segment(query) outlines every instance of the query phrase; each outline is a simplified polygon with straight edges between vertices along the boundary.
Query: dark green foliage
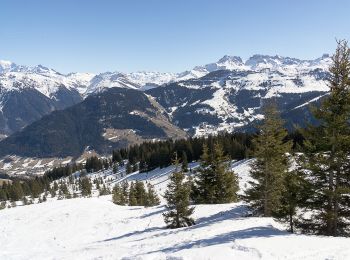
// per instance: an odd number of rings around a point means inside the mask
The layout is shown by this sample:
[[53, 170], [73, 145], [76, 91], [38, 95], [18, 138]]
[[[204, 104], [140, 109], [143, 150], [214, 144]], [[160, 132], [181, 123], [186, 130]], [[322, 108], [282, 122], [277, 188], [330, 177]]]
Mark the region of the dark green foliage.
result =
[[145, 206], [147, 207], [152, 206], [159, 205], [160, 201], [152, 185], [148, 184], [146, 190], [143, 182], [139, 181], [131, 182], [129, 190], [128, 182], [124, 181], [121, 185], [117, 184], [113, 190], [113, 202], [118, 205], [141, 206]]
[[136, 205], [145, 205], [147, 198], [147, 194], [145, 188], [144, 183], [140, 181], [136, 181], [134, 186], [136, 202]]
[[81, 195], [84, 197], [91, 196], [92, 185], [89, 179], [87, 178], [82, 178], [81, 181], [80, 187], [81, 191]]
[[128, 174], [132, 173], [133, 169], [132, 170], [132, 165], [128, 162], [126, 165], [126, 174]]
[[223, 146], [224, 154], [226, 154], [232, 159], [237, 159], [237, 160], [245, 158], [249, 153], [249, 149], [251, 146], [251, 134], [235, 133], [233, 134], [226, 133], [215, 136], [210, 136], [207, 138], [202, 137], [177, 140], [170, 140], [154, 142], [142, 142], [144, 143], [113, 151], [113, 161], [122, 161], [123, 159], [128, 160], [131, 165], [139, 162], [139, 168], [140, 172], [150, 171], [158, 167], [166, 167], [170, 165], [174, 152], [179, 156], [186, 166], [187, 162], [191, 162], [195, 160], [199, 160], [202, 153], [202, 148], [204, 143], [208, 145], [210, 152], [213, 148], [213, 144], [218, 142]]
[[147, 192], [146, 197], [145, 206], [148, 207], [156, 206], [160, 204], [160, 201], [158, 196], [152, 184], [148, 183], [147, 186]]
[[130, 207], [131, 206], [137, 206], [137, 201], [135, 191], [135, 186], [133, 182], [130, 185], [129, 194], [128, 199]]
[[128, 195], [129, 190], [129, 186], [127, 181], [124, 181], [121, 186], [122, 192], [122, 199], [121, 201], [122, 205], [127, 205], [129, 202], [129, 193]]
[[103, 183], [102, 187], [99, 188], [99, 195], [102, 196], [111, 194], [111, 192], [109, 188], [104, 184]]
[[46, 177], [51, 180], [51, 181], [56, 180], [61, 178], [70, 176], [71, 174], [84, 168], [82, 164], [73, 164], [75, 163], [60, 167], [56, 167], [51, 170], [46, 171], [45, 173], [45, 177]]
[[262, 124], [258, 126], [259, 130], [259, 134], [253, 139], [254, 149], [254, 156], [256, 159], [253, 164], [250, 173], [254, 181], [250, 182], [251, 188], [247, 190], [245, 199], [249, 202], [252, 209], [256, 215], [261, 215], [267, 217], [273, 216], [279, 212], [282, 206], [282, 197], [285, 192], [284, 179], [289, 165], [286, 153], [290, 152], [291, 146], [291, 142], [285, 141], [287, 134], [287, 130], [284, 129], [282, 120], [280, 117], [276, 104], [270, 103], [265, 105], [264, 110], [264, 114], [265, 118]]
[[120, 151], [118, 150], [114, 151], [112, 153], [112, 161], [114, 162], [118, 162], [119, 164], [122, 160], [122, 157]]
[[314, 109], [314, 115], [319, 121], [319, 126], [315, 127], [309, 126], [307, 130], [303, 132], [306, 141], [304, 143], [305, 150], [302, 162], [302, 168], [309, 173], [305, 176], [310, 187], [306, 207], [312, 210], [312, 217], [303, 220], [301, 226], [306, 231], [325, 235], [338, 236], [350, 236], [350, 173], [350, 128], [349, 124], [350, 112], [350, 49], [346, 41], [340, 41], [336, 51], [332, 58], [333, 63], [330, 69], [330, 74], [329, 83], [331, 91], [329, 96], [323, 101], [319, 109]]
[[104, 168], [104, 166], [103, 161], [99, 159], [95, 156], [93, 156], [91, 157], [86, 159], [85, 170], [86, 168], [87, 172], [93, 172], [98, 171]]
[[[194, 211], [194, 207], [190, 207], [190, 187], [189, 183], [185, 182], [185, 176], [182, 171], [176, 170], [170, 177], [170, 181], [168, 185], [164, 196], [167, 202], [166, 209], [167, 207], [167, 212], [163, 213], [164, 220], [168, 228], [178, 228], [182, 227], [191, 226], [195, 224], [194, 220], [191, 217]], [[175, 161], [176, 164], [178, 168], [178, 161]]]
[[113, 203], [114, 203], [118, 205], [125, 205], [125, 200], [124, 196], [123, 191], [119, 185], [120, 184], [116, 184], [113, 189], [112, 195], [112, 199]]
[[201, 159], [201, 165], [195, 176], [192, 197], [196, 204], [201, 203], [211, 204], [228, 203], [237, 201], [237, 193], [239, 189], [238, 182], [238, 178], [235, 173], [230, 170], [230, 161], [228, 156], [224, 156], [223, 149], [219, 143], [214, 143], [213, 152], [209, 155], [209, 149], [205, 144], [203, 147], [203, 153]]
[[296, 218], [297, 214], [297, 209], [301, 207], [308, 198], [307, 193], [307, 184], [304, 178], [304, 174], [302, 174], [298, 169], [293, 171], [289, 171], [285, 174], [284, 181], [284, 191], [283, 195], [281, 199], [281, 206], [275, 214], [275, 218], [276, 217], [284, 222], [289, 223], [289, 229], [293, 234], [294, 230], [295, 223], [299, 224], [299, 219]]

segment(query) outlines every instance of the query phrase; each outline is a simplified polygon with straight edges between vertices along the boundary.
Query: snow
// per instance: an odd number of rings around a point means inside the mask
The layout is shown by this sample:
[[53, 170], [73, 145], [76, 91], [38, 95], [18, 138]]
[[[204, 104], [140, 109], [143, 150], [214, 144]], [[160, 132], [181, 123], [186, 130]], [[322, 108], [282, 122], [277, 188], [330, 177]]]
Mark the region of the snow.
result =
[[[247, 82], [246, 88], [260, 89], [259, 83], [271, 79], [277, 82], [287, 82], [285, 86], [278, 89], [278, 91], [288, 93], [297, 91], [297, 93], [311, 91], [328, 91], [328, 87], [323, 80], [317, 80], [312, 76], [308, 75], [309, 72], [316, 70], [327, 71], [332, 59], [328, 55], [324, 55], [320, 58], [313, 60], [302, 60], [278, 56], [254, 55], [245, 62], [239, 57], [226, 55], [216, 62], [201, 66], [197, 66], [190, 70], [179, 73], [161, 72], [152, 72], [141, 71], [128, 73], [114, 72], [107, 72], [99, 74], [85, 73], [72, 73], [65, 75], [53, 70], [40, 65], [33, 67], [22, 66], [9, 61], [4, 61], [0, 60], [0, 86], [8, 91], [15, 90], [19, 90], [25, 87], [31, 87], [35, 88], [45, 95], [50, 98], [56, 93], [59, 87], [63, 85], [69, 89], [75, 89], [84, 97], [107, 88], [116, 87], [121, 87], [145, 90], [172, 82], [177, 82], [190, 79], [196, 79], [204, 76], [213, 71], [223, 70], [249, 72], [247, 76], [242, 78]], [[299, 87], [294, 84], [292, 80], [300, 77], [303, 83], [303, 87]], [[199, 88], [195, 84], [193, 85], [186, 85], [186, 87]], [[276, 89], [272, 89], [269, 93], [275, 93]], [[280, 74], [285, 76], [281, 78]]]
[[[350, 238], [313, 236], [290, 234], [284, 230], [284, 226], [269, 218], [246, 217], [248, 212], [244, 203], [236, 203], [216, 205], [196, 205], [194, 216], [196, 222], [195, 226], [178, 229], [165, 229], [162, 214], [165, 210], [164, 205], [149, 208], [139, 207], [118, 206], [113, 204], [110, 196], [64, 200], [50, 200], [44, 203], [7, 209], [0, 211], [0, 259], [136, 259], [241, 259], [301, 259], [305, 260], [314, 259], [350, 259]], [[174, 167], [161, 168], [147, 173], [133, 173], [127, 176], [128, 181], [137, 180], [150, 181], [158, 185], [155, 190], [164, 192], [168, 178]], [[251, 160], [244, 160], [232, 163], [232, 168], [240, 176], [240, 186], [244, 189], [248, 180]], [[199, 164], [193, 163], [192, 168]]]

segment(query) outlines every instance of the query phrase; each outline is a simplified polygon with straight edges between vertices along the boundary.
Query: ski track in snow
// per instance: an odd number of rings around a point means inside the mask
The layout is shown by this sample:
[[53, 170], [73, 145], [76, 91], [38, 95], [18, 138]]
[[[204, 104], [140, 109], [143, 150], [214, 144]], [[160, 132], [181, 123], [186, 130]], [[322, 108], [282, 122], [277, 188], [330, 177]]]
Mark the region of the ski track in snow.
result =
[[[195, 226], [178, 229], [166, 229], [163, 221], [162, 214], [165, 210], [164, 205], [148, 208], [138, 207], [118, 206], [113, 204], [110, 196], [64, 200], [52, 200], [44, 203], [7, 209], [0, 211], [0, 259], [139, 259], [243, 259], [304, 259], [350, 259], [349, 238], [339, 238], [290, 234], [284, 230], [282, 225], [269, 218], [245, 217], [248, 212], [244, 203], [238, 203], [215, 205], [196, 205], [194, 216], [196, 222]], [[172, 166], [156, 170], [146, 173], [134, 173], [113, 182], [140, 180], [150, 182], [155, 185], [156, 190], [163, 194], [170, 174], [175, 168]], [[241, 189], [245, 189], [249, 180], [249, 165], [252, 160], [244, 160], [232, 163], [232, 168], [239, 176]], [[94, 176], [105, 175], [113, 175], [109, 172], [94, 174]], [[195, 168], [199, 163], [192, 163], [190, 167]], [[118, 174], [122, 175], [124, 170], [120, 169]]]

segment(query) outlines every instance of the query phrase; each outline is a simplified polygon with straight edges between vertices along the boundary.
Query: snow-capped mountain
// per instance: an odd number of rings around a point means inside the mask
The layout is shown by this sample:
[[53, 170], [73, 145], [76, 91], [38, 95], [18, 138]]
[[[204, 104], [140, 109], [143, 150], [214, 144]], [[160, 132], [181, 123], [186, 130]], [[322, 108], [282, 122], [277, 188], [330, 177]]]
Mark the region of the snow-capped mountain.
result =
[[125, 73], [117, 72], [107, 72], [98, 74], [86, 73], [75, 73], [63, 74], [41, 65], [30, 67], [20, 65], [7, 61], [0, 61], [0, 135], [10, 135], [54, 110], [62, 109], [78, 103], [92, 94], [98, 93], [106, 89], [118, 87], [145, 91], [164, 107], [175, 124], [193, 134], [205, 134], [212, 131], [230, 130], [248, 126], [251, 122], [260, 118], [259, 110], [263, 101], [276, 96], [287, 113], [289, 117], [293, 116], [293, 109], [304, 109], [308, 103], [315, 102], [327, 93], [328, 89], [326, 80], [331, 59], [327, 54], [315, 60], [302, 60], [288, 57], [261, 55], [255, 55], [244, 62], [240, 57], [226, 55], [216, 62], [201, 66], [196, 66], [191, 70], [180, 73], [142, 72]]
[[269, 70], [297, 76], [297, 74], [307, 73], [315, 69], [326, 71], [329, 66], [331, 59], [328, 55], [324, 55], [320, 58], [313, 60], [302, 60], [288, 57], [261, 55], [254, 55], [245, 62], [238, 56], [232, 56], [226, 55], [217, 61], [217, 62], [195, 67], [191, 70], [178, 73], [148, 72], [142, 71], [129, 73], [113, 72], [106, 72], [98, 74], [86, 73], [70, 73], [66, 75], [41, 65], [30, 67], [15, 64], [14, 62], [0, 60], [0, 86], [5, 89], [13, 90], [28, 87], [34, 87], [47, 97], [54, 95], [58, 86], [63, 85], [69, 89], [75, 89], [84, 97], [96, 92], [98, 92], [105, 88], [118, 87], [137, 89], [143, 90], [173, 82], [177, 82], [192, 79], [200, 78], [211, 72], [220, 70], [237, 71], [264, 71]]
[[[307, 104], [317, 102], [326, 95], [329, 89], [327, 84], [328, 70], [332, 60], [327, 54], [318, 59], [309, 61], [275, 56], [254, 55], [243, 64], [239, 58], [223, 57], [216, 65], [197, 67], [196, 71], [202, 70], [205, 76], [172, 83], [146, 92], [151, 95], [164, 107], [172, 117], [175, 124], [195, 135], [201, 135], [211, 133], [216, 133], [221, 130], [230, 131], [249, 128], [253, 122], [262, 118], [261, 107], [265, 100], [273, 98], [277, 101], [290, 128], [294, 123], [301, 124], [305, 118], [312, 120]], [[225, 69], [219, 70], [214, 69], [222, 66], [217, 64], [230, 64]], [[212, 72], [206, 73], [212, 67]]]

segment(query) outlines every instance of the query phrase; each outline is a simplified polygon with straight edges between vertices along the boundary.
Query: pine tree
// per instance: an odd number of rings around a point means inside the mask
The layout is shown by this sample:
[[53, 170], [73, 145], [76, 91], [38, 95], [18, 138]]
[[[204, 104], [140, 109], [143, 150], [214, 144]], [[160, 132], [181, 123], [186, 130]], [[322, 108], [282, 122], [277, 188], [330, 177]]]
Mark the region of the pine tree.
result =
[[126, 174], [128, 174], [132, 173], [132, 165], [128, 162], [126, 165]]
[[209, 168], [212, 162], [212, 158], [209, 154], [209, 148], [205, 142], [203, 145], [203, 150], [201, 158], [199, 170], [197, 172], [195, 177], [193, 189], [191, 197], [196, 204], [207, 203], [212, 203], [215, 199], [215, 190], [213, 189], [215, 176], [213, 171]]
[[310, 232], [333, 236], [346, 235], [350, 235], [350, 225], [349, 221], [350, 217], [350, 162], [349, 158], [350, 154], [350, 128], [349, 124], [350, 112], [350, 49], [346, 41], [339, 41], [336, 51], [332, 58], [333, 63], [330, 69], [330, 76], [329, 80], [330, 90], [330, 94], [322, 103], [319, 109], [314, 109], [314, 114], [320, 125], [316, 127], [309, 126], [307, 130], [303, 133], [306, 139], [303, 167], [308, 173], [306, 176], [310, 189], [307, 208], [312, 210], [312, 217], [303, 220], [302, 226]]
[[158, 196], [157, 195], [156, 191], [154, 189], [153, 184], [152, 186], [149, 182], [147, 185], [147, 195], [146, 199], [145, 204], [146, 207], [150, 207], [155, 206], [160, 204], [160, 201]]
[[89, 179], [87, 178], [82, 178], [80, 187], [81, 191], [81, 195], [84, 197], [91, 196], [92, 186], [92, 185]]
[[194, 221], [191, 217], [194, 211], [194, 207], [190, 207], [190, 188], [189, 184], [184, 181], [185, 177], [182, 171], [178, 171], [178, 161], [179, 160], [175, 159], [176, 171], [170, 175], [170, 182], [167, 187], [167, 189], [164, 196], [167, 202], [166, 208], [167, 212], [163, 213], [164, 220], [168, 228], [177, 228], [194, 225]]
[[239, 188], [238, 183], [238, 177], [234, 172], [230, 170], [230, 158], [224, 155], [222, 145], [217, 141], [213, 146], [213, 150], [210, 155], [207, 145], [203, 145], [203, 153], [201, 159], [201, 166], [195, 179], [194, 192], [193, 190], [192, 196], [193, 200], [197, 203], [215, 204], [220, 203], [229, 203], [237, 200], [237, 193]]
[[123, 198], [124, 196], [123, 191], [119, 185], [120, 184], [116, 184], [113, 189], [113, 193], [112, 198], [113, 203], [117, 204], [118, 205], [125, 205], [124, 200], [125, 202], [125, 198]]
[[122, 193], [121, 202], [123, 205], [127, 205], [129, 203], [128, 198], [129, 200], [129, 194], [128, 192], [129, 186], [127, 181], [124, 181], [121, 186], [122, 190]]
[[134, 187], [136, 202], [138, 206], [144, 206], [147, 198], [147, 194], [145, 188], [144, 183], [140, 181], [136, 181]]
[[213, 158], [212, 163], [210, 167], [215, 174], [214, 185], [213, 189], [215, 190], [215, 199], [214, 203], [228, 203], [237, 201], [238, 198], [237, 193], [239, 189], [238, 178], [234, 172], [230, 170], [230, 162], [229, 157], [225, 156], [223, 150], [221, 143], [216, 142], [214, 145], [213, 154]]
[[135, 191], [134, 183], [132, 182], [131, 181], [129, 192], [129, 205], [132, 206], [137, 206], [137, 201]]
[[285, 191], [284, 183], [284, 179], [289, 167], [289, 162], [287, 155], [291, 148], [291, 143], [284, 141], [288, 133], [283, 126], [283, 121], [280, 117], [276, 104], [272, 102], [265, 105], [263, 110], [265, 118], [262, 124], [258, 126], [259, 130], [258, 135], [254, 138], [253, 143], [255, 148], [254, 153], [255, 160], [252, 166], [250, 173], [254, 181], [250, 182], [251, 188], [247, 190], [245, 199], [248, 201], [255, 214], [267, 217], [273, 216], [281, 209], [282, 203], [282, 198]]
[[297, 210], [308, 198], [306, 193], [307, 185], [304, 178], [304, 174], [298, 169], [290, 171], [285, 174], [284, 181], [284, 193], [281, 200], [281, 206], [279, 210], [275, 213], [275, 217], [285, 222], [289, 223], [289, 229], [293, 234], [294, 230], [295, 222], [299, 223], [299, 219], [296, 219], [297, 214]]

